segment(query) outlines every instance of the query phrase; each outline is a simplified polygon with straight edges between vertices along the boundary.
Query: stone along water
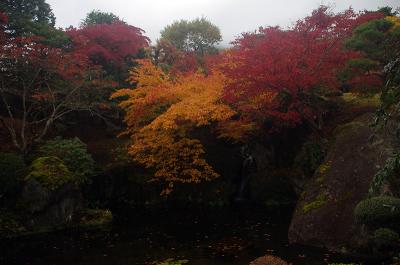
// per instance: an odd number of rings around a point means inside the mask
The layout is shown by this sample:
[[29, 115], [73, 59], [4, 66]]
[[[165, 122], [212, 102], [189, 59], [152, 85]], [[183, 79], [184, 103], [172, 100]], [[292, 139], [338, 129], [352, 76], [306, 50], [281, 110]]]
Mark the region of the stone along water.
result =
[[199, 265], [244, 265], [258, 257], [268, 254], [275, 255], [295, 264], [302, 264], [317, 265], [333, 262], [352, 261], [347, 258], [331, 254], [319, 249], [287, 245], [287, 231], [290, 214], [268, 212], [263, 208], [243, 206], [237, 207], [209, 210], [195, 209], [178, 209], [136, 210], [130, 219], [122, 223], [115, 224], [108, 230], [78, 231], [67, 231], [1, 241], [0, 264], [15, 265], [117, 265], [158, 264], [153, 262], [170, 259], [179, 260], [188, 260], [188, 264]]

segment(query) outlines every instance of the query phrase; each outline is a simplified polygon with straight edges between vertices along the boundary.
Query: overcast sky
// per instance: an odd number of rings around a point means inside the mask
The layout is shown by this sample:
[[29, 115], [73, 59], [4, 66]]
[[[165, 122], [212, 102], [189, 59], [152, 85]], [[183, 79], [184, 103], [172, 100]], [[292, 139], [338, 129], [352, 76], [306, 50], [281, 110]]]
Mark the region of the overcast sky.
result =
[[307, 15], [321, 4], [331, 5], [335, 11], [341, 11], [351, 6], [356, 10], [374, 10], [378, 7], [385, 6], [400, 7], [400, 0], [339, 0], [335, 1], [307, 0], [46, 0], [51, 6], [56, 17], [58, 27], [78, 26], [80, 22], [90, 10], [97, 9], [107, 12], [112, 12], [128, 23], [141, 28], [146, 31], [146, 35], [154, 42], [159, 36], [160, 31], [167, 25], [176, 20], [185, 19], [192, 19], [203, 16], [219, 27], [223, 36], [223, 45], [227, 44], [243, 32], [252, 31], [261, 26], [274, 25], [287, 26], [292, 24], [298, 19]]

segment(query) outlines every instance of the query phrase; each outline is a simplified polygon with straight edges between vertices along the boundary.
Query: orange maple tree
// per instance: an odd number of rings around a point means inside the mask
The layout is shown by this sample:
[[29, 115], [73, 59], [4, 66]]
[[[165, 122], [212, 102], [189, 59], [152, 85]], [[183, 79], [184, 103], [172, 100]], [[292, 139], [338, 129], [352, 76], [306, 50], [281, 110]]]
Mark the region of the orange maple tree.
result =
[[195, 73], [188, 75], [179, 75], [171, 78], [149, 60], [138, 60], [140, 68], [134, 68], [130, 73], [130, 82], [137, 85], [135, 89], [121, 89], [113, 94], [111, 98], [123, 98], [119, 105], [126, 111], [125, 120], [127, 124], [126, 133], [132, 137], [132, 144], [129, 148], [129, 153], [133, 156], [134, 160], [148, 168], [155, 168], [155, 178], [162, 180], [167, 184], [162, 194], [168, 194], [173, 189], [174, 183], [197, 183], [218, 177], [218, 175], [203, 157], [205, 150], [200, 140], [192, 137], [191, 133], [197, 128], [211, 125], [217, 122], [229, 120], [235, 113], [231, 108], [221, 102], [221, 98], [226, 80], [222, 74], [216, 71], [209, 74]]

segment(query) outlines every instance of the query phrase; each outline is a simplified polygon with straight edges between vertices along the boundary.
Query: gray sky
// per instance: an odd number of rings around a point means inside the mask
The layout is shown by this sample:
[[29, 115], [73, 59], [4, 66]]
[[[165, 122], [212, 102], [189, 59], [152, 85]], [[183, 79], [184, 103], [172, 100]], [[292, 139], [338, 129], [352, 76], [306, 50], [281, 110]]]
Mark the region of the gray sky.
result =
[[186, 19], [192, 19], [203, 16], [219, 27], [223, 36], [223, 45], [227, 44], [242, 32], [253, 31], [260, 26], [275, 25], [286, 26], [307, 15], [321, 4], [333, 6], [335, 11], [341, 11], [351, 6], [356, 10], [372, 10], [382, 6], [389, 6], [396, 7], [400, 6], [400, 0], [323, 0], [208, 0], [86, 0], [47, 0], [56, 16], [58, 27], [78, 26], [80, 21], [93, 9], [114, 13], [129, 24], [139, 27], [146, 31], [146, 35], [154, 42], [159, 36], [160, 30], [175, 20]]

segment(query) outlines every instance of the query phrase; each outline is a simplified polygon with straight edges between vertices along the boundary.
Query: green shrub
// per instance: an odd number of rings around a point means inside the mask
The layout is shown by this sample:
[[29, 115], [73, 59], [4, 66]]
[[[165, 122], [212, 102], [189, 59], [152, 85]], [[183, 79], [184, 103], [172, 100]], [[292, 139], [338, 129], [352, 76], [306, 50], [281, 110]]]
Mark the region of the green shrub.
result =
[[295, 159], [295, 166], [296, 166], [302, 170], [306, 176], [311, 176], [314, 172], [319, 166], [322, 162], [325, 156], [325, 153], [319, 142], [313, 141], [309, 141], [304, 143], [299, 153], [298, 154]]
[[380, 192], [383, 185], [386, 181], [390, 183], [393, 186], [395, 186], [395, 183], [398, 182], [398, 174], [400, 171], [400, 154], [396, 154], [396, 155], [390, 158], [386, 161], [385, 166], [376, 173], [370, 185], [370, 187], [369, 191], [370, 195], [375, 196], [379, 195]]
[[58, 188], [67, 183], [76, 183], [74, 176], [69, 170], [62, 160], [57, 157], [51, 156], [47, 157], [40, 157], [33, 161], [29, 169], [29, 173], [26, 177], [26, 180], [33, 179], [37, 181], [50, 190], [54, 190]]
[[362, 224], [377, 226], [388, 225], [393, 225], [400, 222], [400, 199], [398, 198], [386, 196], [382, 196], [378, 197], [375, 197], [363, 200], [364, 201], [359, 202], [354, 211], [355, 217], [357, 223]]
[[13, 191], [17, 188], [19, 184], [20, 178], [25, 167], [24, 161], [22, 157], [16, 154], [10, 153], [0, 153], [0, 195], [8, 194]]
[[374, 240], [375, 244], [379, 247], [386, 247], [391, 246], [395, 244], [399, 241], [399, 234], [391, 229], [387, 228], [378, 228], [374, 233]]
[[77, 181], [78, 179], [80, 183], [86, 182], [87, 178], [94, 174], [94, 162], [91, 156], [87, 151], [87, 148], [85, 144], [77, 138], [70, 139], [66, 139], [56, 138], [56, 139], [48, 141], [42, 146], [40, 147], [39, 152], [42, 156], [52, 156], [60, 158], [63, 162], [68, 168], [75, 176]]

